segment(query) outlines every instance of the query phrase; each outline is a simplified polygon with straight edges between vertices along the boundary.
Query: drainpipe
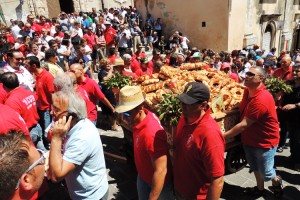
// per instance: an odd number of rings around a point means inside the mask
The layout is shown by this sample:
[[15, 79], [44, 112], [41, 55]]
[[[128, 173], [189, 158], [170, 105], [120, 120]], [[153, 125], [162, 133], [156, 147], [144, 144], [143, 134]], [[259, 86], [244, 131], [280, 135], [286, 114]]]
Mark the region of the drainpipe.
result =
[[105, 6], [104, 8], [104, 1], [102, 0], [101, 1], [102, 10], [104, 10]]
[[[286, 15], [286, 11], [287, 1], [289, 0], [285, 0], [284, 13], [283, 24], [283, 28], [284, 30]], [[282, 34], [283, 30], [280, 30], [279, 45], [278, 43], [279, 47], [278, 49], [280, 50], [280, 53], [282, 49], [281, 46], [282, 38]], [[283, 47], [285, 45], [284, 43]]]

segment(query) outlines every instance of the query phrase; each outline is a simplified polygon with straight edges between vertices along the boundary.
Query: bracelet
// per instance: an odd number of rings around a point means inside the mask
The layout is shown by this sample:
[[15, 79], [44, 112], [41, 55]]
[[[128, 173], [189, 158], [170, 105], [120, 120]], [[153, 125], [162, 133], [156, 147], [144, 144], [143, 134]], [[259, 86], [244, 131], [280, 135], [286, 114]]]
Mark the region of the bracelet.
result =
[[297, 108], [299, 108], [300, 107], [299, 103], [296, 103], [295, 106]]

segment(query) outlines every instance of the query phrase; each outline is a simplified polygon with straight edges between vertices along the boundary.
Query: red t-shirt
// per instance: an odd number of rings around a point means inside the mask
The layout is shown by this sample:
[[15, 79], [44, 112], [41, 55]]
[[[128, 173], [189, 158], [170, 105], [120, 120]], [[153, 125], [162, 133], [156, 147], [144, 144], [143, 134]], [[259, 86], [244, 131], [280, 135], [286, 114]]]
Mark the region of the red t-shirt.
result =
[[201, 119], [201, 117], [192, 124], [186, 124], [183, 115], [180, 119], [177, 128], [177, 132], [174, 141], [174, 145], [175, 149], [174, 154], [174, 185], [176, 190], [186, 199], [205, 199], [211, 182], [211, 178], [216, 177], [224, 176], [224, 161], [225, 141], [220, 130], [220, 128], [214, 119], [210, 115], [210, 111], [209, 109]]
[[116, 34], [116, 30], [111, 27], [107, 28], [104, 32], [104, 35], [106, 42], [107, 45], [111, 45], [115, 43], [114, 40], [115, 36], [114, 35]]
[[[168, 150], [167, 137], [165, 132], [163, 128], [160, 124], [159, 119], [151, 112], [145, 109], [146, 117], [137, 125], [133, 127], [134, 152], [134, 159], [138, 174], [142, 180], [146, 182], [147, 184], [152, 185], [153, 175], [154, 171], [152, 163], [152, 159], [154, 160], [164, 155], [168, 155]], [[172, 177], [171, 168], [171, 164], [168, 156], [167, 174], [165, 180], [165, 184], [170, 183]]]
[[237, 74], [235, 73], [231, 73], [230, 76], [230, 78], [234, 80], [235, 82], [239, 82], [239, 79]]
[[38, 106], [39, 110], [51, 110], [52, 97], [51, 95], [54, 91], [54, 83], [53, 85], [54, 78], [49, 72], [44, 69], [43, 69], [42, 73], [38, 74], [36, 77], [36, 93], [38, 97]]
[[275, 103], [273, 98], [269, 91], [268, 91], [263, 84], [255, 93], [253, 96], [248, 98], [249, 93], [247, 88], [245, 89], [243, 98], [240, 103], [240, 107], [241, 119], [246, 117], [256, 122], [246, 129], [241, 135], [242, 143], [252, 147], [259, 148], [269, 148], [276, 147], [279, 142], [279, 126], [275, 107]]
[[274, 71], [273, 76], [284, 80], [289, 80], [293, 78], [292, 67], [290, 66], [288, 70], [289, 71], [285, 71], [282, 67], [277, 69]]
[[31, 24], [31, 29], [35, 32], [40, 33], [41, 27], [39, 24], [35, 23], [34, 22], [32, 26]]
[[76, 89], [76, 92], [82, 97], [86, 104], [87, 114], [88, 119], [90, 119], [92, 121], [96, 120], [93, 114], [92, 113], [94, 107], [92, 102], [90, 100], [86, 91], [79, 85]]
[[8, 106], [6, 105], [0, 104], [0, 134], [5, 134], [10, 130], [24, 131], [25, 135], [29, 136], [29, 132], [24, 120], [23, 119], [17, 112]]
[[7, 92], [4, 90], [3, 85], [4, 84], [0, 83], [0, 104], [4, 104], [4, 102], [6, 98]]
[[116, 58], [120, 58], [120, 56], [113, 55], [109, 57], [110, 63], [113, 64]]
[[40, 25], [40, 29], [44, 28], [49, 31], [51, 28], [50, 24], [46, 23], [44, 25]]
[[92, 49], [93, 49], [93, 45], [96, 43], [95, 38], [95, 34], [90, 34], [92, 35], [86, 34], [84, 34], [83, 38], [85, 38], [87, 42], [87, 45]]
[[138, 77], [135, 73], [126, 71], [123, 69], [122, 72], [123, 75], [127, 76], [131, 76], [133, 78], [137, 78]]
[[97, 118], [97, 109], [96, 104], [97, 106], [97, 100], [100, 100], [105, 98], [105, 96], [100, 89], [99, 85], [93, 80], [87, 77], [86, 76], [84, 81], [79, 83], [79, 84], [87, 93], [91, 102], [92, 102], [93, 106], [91, 110], [90, 117], [89, 119], [92, 121], [96, 120]]
[[130, 66], [132, 71], [135, 73], [137, 71], [141, 69], [140, 64], [140, 62], [136, 59], [132, 58], [131, 66]]
[[61, 30], [59, 33], [55, 33], [54, 36], [54, 37], [59, 36], [60, 38], [64, 38], [64, 34]]
[[11, 91], [7, 94], [7, 98], [4, 104], [10, 107], [20, 114], [21, 116], [24, 120], [26, 124], [26, 125], [29, 129], [37, 124], [39, 119], [36, 106], [36, 97], [34, 93], [29, 90], [25, 89], [21, 87], [17, 87]]
[[152, 75], [153, 69], [152, 69], [148, 67], [147, 68], [146, 70], [139, 69], [134, 73], [138, 76], [149, 75]]

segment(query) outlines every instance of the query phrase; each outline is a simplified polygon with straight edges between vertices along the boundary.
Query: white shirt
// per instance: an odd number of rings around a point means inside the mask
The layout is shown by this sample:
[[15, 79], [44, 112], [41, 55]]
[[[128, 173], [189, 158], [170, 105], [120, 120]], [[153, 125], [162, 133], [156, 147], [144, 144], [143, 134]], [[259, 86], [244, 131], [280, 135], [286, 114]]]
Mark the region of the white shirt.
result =
[[33, 89], [33, 85], [35, 81], [34, 81], [33, 77], [30, 73], [25, 67], [21, 66], [20, 66], [18, 71], [13, 68], [8, 64], [3, 68], [4, 72], [14, 72], [17, 76], [19, 81], [19, 85], [25, 89], [29, 89], [30, 91], [34, 91]]
[[15, 40], [19, 34], [20, 30], [21, 30], [19, 26], [18, 25], [14, 25], [11, 29], [13, 37], [14, 37]]

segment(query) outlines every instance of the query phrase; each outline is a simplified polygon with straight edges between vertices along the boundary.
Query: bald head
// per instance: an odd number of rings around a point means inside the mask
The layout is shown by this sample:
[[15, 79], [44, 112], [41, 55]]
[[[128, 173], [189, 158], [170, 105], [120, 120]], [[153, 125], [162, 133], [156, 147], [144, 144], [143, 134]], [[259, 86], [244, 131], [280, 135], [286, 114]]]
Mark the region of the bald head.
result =
[[66, 72], [67, 75], [71, 78], [73, 85], [77, 84], [77, 80], [75, 74], [72, 72]]
[[281, 66], [284, 70], [288, 70], [291, 64], [291, 57], [289, 56], [284, 56], [281, 60]]
[[72, 72], [75, 76], [77, 80], [78, 81], [83, 80], [85, 79], [83, 70], [83, 66], [82, 65], [78, 63], [75, 63], [71, 65], [70, 68], [70, 72]]

